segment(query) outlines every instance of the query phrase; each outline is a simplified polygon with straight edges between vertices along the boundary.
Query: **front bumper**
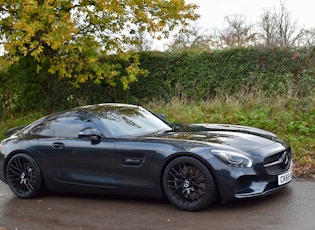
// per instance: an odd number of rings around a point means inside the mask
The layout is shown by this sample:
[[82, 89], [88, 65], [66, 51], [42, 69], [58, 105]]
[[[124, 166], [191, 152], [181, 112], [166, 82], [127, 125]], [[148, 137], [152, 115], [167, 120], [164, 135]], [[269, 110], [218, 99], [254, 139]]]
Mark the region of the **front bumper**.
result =
[[282, 184], [279, 184], [279, 176], [281, 175], [273, 176], [268, 179], [263, 180], [259, 180], [259, 178], [250, 176], [249, 177], [245, 176], [239, 177], [236, 183], [235, 198], [247, 198], [251, 197], [264, 196], [274, 192], [280, 189], [286, 185], [291, 181], [292, 177], [292, 172], [291, 168], [287, 171], [283, 173], [291, 175], [289, 180]]
[[[287, 149], [269, 153], [271, 154], [255, 154], [253, 167], [247, 168], [240, 168], [224, 165], [226, 164], [216, 162], [215, 166], [216, 178], [218, 187], [222, 202], [232, 201], [238, 199], [254, 197], [265, 196], [278, 190], [289, 184], [292, 177], [292, 160], [290, 148]], [[287, 181], [282, 181], [282, 174], [286, 180]], [[283, 158], [284, 154], [286, 154], [287, 158]]]

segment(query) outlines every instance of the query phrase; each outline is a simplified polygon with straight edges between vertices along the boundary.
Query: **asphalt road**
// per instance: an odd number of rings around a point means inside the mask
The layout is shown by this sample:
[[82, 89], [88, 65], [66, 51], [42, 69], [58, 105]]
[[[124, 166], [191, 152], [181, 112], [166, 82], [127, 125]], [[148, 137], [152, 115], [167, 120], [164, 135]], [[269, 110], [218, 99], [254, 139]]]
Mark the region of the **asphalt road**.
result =
[[100, 229], [133, 229], [137, 230], [146, 229], [179, 229], [183, 230], [200, 229], [227, 229], [232, 230], [247, 229], [308, 230], [315, 229], [315, 181], [304, 181], [294, 180], [290, 185], [278, 192], [266, 197], [223, 204], [219, 203], [201, 212], [186, 212], [178, 210], [165, 200], [155, 199], [125, 198], [102, 196], [91, 196], [56, 194], [48, 194], [37, 199], [25, 200], [17, 198], [12, 194], [7, 185], [0, 182], [0, 230], [65, 229], [87, 230]]

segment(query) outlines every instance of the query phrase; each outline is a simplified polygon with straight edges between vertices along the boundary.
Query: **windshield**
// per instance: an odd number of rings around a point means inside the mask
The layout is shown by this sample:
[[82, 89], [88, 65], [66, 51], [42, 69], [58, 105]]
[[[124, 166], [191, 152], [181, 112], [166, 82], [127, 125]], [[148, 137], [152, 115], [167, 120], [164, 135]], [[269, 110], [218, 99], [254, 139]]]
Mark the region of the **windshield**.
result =
[[101, 111], [97, 113], [102, 123], [111, 134], [114, 137], [139, 136], [161, 132], [171, 131], [173, 129], [165, 123], [150, 112], [141, 107], [119, 107], [111, 110]]

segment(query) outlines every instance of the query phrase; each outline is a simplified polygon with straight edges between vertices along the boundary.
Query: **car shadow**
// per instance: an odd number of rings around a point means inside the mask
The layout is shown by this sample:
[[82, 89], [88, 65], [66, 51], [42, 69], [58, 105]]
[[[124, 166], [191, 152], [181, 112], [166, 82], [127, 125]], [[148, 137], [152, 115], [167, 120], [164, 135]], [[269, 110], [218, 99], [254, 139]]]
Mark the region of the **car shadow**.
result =
[[287, 210], [291, 210], [286, 205], [290, 199], [292, 188], [288, 186], [277, 192], [266, 197], [247, 199], [224, 203], [217, 202], [206, 209], [198, 212], [190, 212], [182, 211], [173, 206], [167, 199], [132, 197], [128, 197], [101, 195], [89, 195], [58, 193], [49, 193], [34, 199], [22, 199], [18, 198], [13, 195], [6, 195], [5, 199], [0, 200], [1, 209], [0, 212], [0, 229], [5, 226], [5, 229], [190, 229], [194, 228], [199, 229], [208, 229], [210, 223], [216, 229], [228, 229], [226, 228], [221, 228], [223, 222], [225, 226], [233, 226], [230, 224], [240, 223], [244, 219], [252, 218], [262, 222], [261, 218], [270, 218], [266, 221], [275, 221], [270, 214], [270, 210], [277, 208], [282, 213], [288, 215]]
[[[102, 203], [104, 204], [109, 203], [112, 205], [129, 204], [133, 203], [134, 205], [149, 206], [153, 208], [157, 206], [164, 206], [170, 209], [178, 210], [165, 198], [140, 197], [132, 196], [104, 195], [84, 194], [62, 193], [46, 193], [41, 196], [35, 199], [22, 199], [18, 198], [13, 195], [8, 199], [6, 203], [2, 204], [2, 210], [6, 210], [21, 204], [31, 202], [37, 202], [39, 203], [44, 201], [55, 202], [59, 203], [60, 201], [65, 202], [74, 203], [72, 202], [87, 203]], [[284, 203], [288, 200], [292, 191], [292, 187], [288, 186], [276, 192], [263, 197], [247, 198], [237, 200], [223, 203], [218, 200], [213, 204], [204, 210], [201, 211], [206, 212], [234, 209], [233, 210], [249, 209], [263, 205], [265, 206], [269, 204], [272, 205], [275, 201]]]

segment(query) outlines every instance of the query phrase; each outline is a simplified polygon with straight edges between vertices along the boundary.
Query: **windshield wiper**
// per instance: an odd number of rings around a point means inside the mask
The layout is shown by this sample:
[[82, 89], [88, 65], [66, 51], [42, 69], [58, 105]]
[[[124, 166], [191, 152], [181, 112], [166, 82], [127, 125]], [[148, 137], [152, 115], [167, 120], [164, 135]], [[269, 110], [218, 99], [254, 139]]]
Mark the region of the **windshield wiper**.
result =
[[158, 130], [157, 132], [151, 133], [154, 134], [158, 134], [156, 135], [167, 133], [175, 131], [172, 129], [169, 130]]

